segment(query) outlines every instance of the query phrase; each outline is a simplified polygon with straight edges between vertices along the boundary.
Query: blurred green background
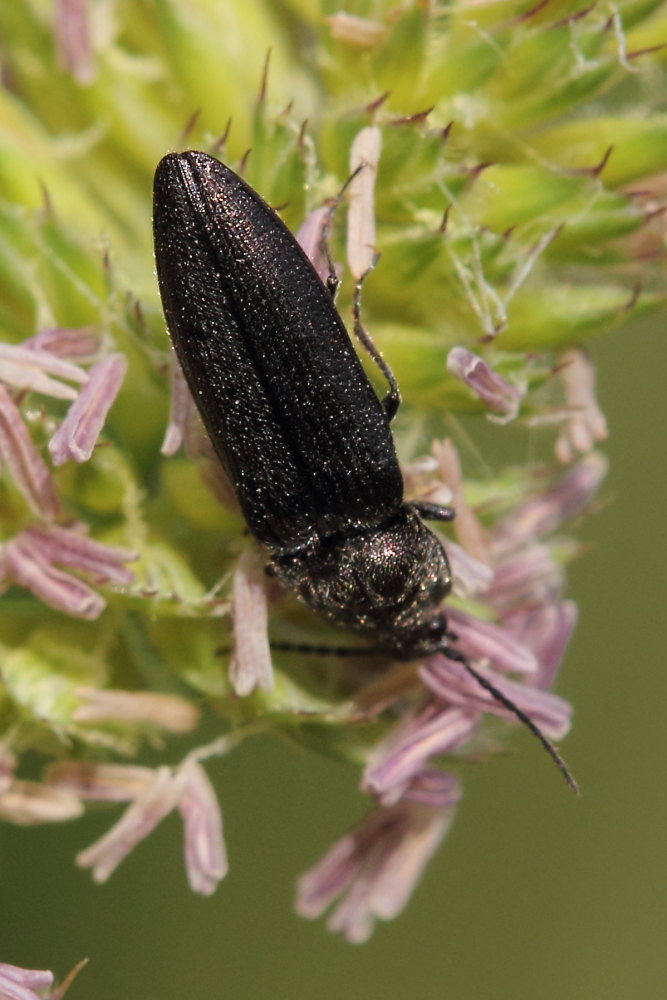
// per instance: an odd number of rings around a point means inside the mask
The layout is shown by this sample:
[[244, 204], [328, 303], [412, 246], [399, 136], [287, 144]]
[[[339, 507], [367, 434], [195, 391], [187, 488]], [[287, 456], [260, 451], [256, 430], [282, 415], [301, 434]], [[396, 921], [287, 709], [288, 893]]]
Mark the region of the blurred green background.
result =
[[293, 882], [364, 809], [353, 770], [305, 755], [276, 741], [257, 742], [210, 766], [225, 812], [232, 871], [213, 899], [190, 895], [181, 866], [180, 824], [172, 817], [120, 867], [107, 886], [97, 887], [73, 865], [73, 855], [108, 827], [108, 816], [94, 816], [62, 829], [0, 829], [0, 959], [19, 964], [54, 968], [61, 976], [84, 955], [92, 959], [70, 994], [73, 1000], [173, 1000], [189, 996], [377, 999], [488, 998], [518, 1000], [654, 998], [665, 994], [667, 899], [665, 720], [667, 701], [665, 577], [666, 468], [664, 454], [667, 354], [664, 331], [643, 323], [614, 333], [595, 344], [601, 402], [610, 420], [608, 503], [582, 532], [592, 550], [572, 567], [570, 592], [580, 604], [581, 621], [558, 687], [576, 705], [575, 729], [563, 747], [585, 793], [579, 802], [569, 795], [547, 760], [527, 734], [516, 736], [516, 755], [469, 770], [457, 821], [405, 914], [359, 949], [292, 915]]

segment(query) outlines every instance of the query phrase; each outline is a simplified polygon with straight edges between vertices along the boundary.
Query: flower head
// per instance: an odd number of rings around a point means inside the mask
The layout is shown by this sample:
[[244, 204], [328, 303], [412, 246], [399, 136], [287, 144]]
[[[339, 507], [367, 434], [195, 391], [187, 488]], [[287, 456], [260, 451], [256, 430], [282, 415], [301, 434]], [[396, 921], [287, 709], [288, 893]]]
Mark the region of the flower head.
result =
[[[187, 877], [194, 891], [211, 893], [227, 870], [221, 814], [202, 762], [210, 751], [199, 747], [200, 714], [225, 730], [210, 752], [228, 752], [254, 732], [270, 730], [356, 764], [371, 811], [299, 883], [298, 910], [312, 917], [333, 906], [329, 924], [356, 942], [401, 910], [452, 820], [470, 759], [479, 762], [511, 738], [517, 718], [509, 702], [553, 739], [565, 737], [571, 706], [552, 690], [579, 613], [567, 594], [567, 563], [583, 548], [572, 535], [596, 505], [607, 462], [594, 448], [607, 434], [586, 341], [638, 313], [666, 308], [657, 261], [664, 235], [665, 122], [650, 111], [659, 103], [664, 64], [646, 39], [655, 28], [655, 4], [631, 4], [633, 16], [592, 3], [561, 16], [554, 4], [494, 3], [405, 4], [376, 0], [370, 18], [355, 9], [328, 14], [323, 4], [290, 4], [290, 31], [277, 32], [275, 4], [258, 0], [249, 19], [242, 5], [189, 0], [187, 16], [161, 23], [161, 5], [118, 4], [112, 24], [104, 4], [56, 0], [51, 19], [34, 3], [9, 20], [1, 58], [11, 132], [0, 132], [0, 224], [12, 253], [0, 254], [0, 709], [6, 727], [0, 752], [0, 816], [18, 825], [74, 819], [92, 802], [127, 811], [79, 860], [101, 881], [173, 811], [182, 816]], [[353, 642], [330, 629], [264, 571], [268, 556], [249, 540], [234, 493], [235, 469], [222, 469], [167, 339], [155, 281], [148, 192], [156, 161], [175, 145], [213, 150], [278, 209], [326, 284], [332, 260], [346, 260], [337, 301], [372, 357], [362, 359], [379, 394], [390, 363], [406, 404], [396, 425], [407, 502], [420, 512], [452, 504], [457, 519], [435, 526], [452, 568], [452, 589], [434, 616], [449, 629], [440, 649], [409, 664], [356, 647], [323, 666], [319, 653]], [[50, 975], [0, 967], [0, 993], [29, 998], [52, 988]], [[40, 780], [22, 778], [22, 754], [33, 751], [53, 756]], [[493, 420], [498, 450], [476, 438], [477, 418]], [[280, 39], [311, 38], [306, 61]], [[134, 759], [146, 742], [159, 758], [152, 769]], [[173, 757], [173, 741], [189, 738], [197, 748]], [[321, 393], [320, 373], [313, 373], [313, 406]], [[355, 286], [365, 276], [361, 316]]]

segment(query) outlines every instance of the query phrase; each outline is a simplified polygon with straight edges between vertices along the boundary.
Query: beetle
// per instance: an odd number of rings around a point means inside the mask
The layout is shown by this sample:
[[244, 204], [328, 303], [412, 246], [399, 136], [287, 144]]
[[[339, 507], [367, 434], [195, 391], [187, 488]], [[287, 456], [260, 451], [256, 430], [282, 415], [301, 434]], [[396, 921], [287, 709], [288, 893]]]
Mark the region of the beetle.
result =
[[472, 667], [452, 643], [442, 602], [451, 589], [451, 573], [443, 545], [423, 519], [451, 520], [452, 508], [406, 501], [390, 425], [401, 400], [395, 378], [364, 335], [362, 339], [389, 379], [389, 393], [380, 401], [368, 379], [334, 303], [332, 288], [324, 284], [289, 229], [263, 199], [229, 167], [201, 151], [165, 155], [156, 169], [154, 188], [154, 238], [158, 281], [166, 321], [175, 350], [213, 446], [232, 483], [249, 530], [270, 555], [267, 569], [325, 620], [369, 637], [375, 648], [403, 661], [438, 652], [462, 663], [477, 681], [536, 734], [574, 788], [574, 782], [556, 750], [529, 717]]

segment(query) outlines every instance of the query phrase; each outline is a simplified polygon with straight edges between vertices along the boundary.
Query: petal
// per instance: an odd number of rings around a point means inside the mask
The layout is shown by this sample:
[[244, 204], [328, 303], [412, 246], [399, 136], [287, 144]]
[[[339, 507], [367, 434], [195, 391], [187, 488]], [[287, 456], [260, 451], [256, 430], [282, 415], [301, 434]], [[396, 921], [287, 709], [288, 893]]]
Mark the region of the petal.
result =
[[264, 559], [255, 548], [247, 548], [241, 556], [234, 572], [232, 584], [232, 610], [234, 634], [234, 648], [229, 667], [229, 678], [236, 693], [240, 696], [248, 695], [257, 687], [265, 691], [272, 691], [274, 682], [267, 628], [266, 576], [264, 570]]
[[67, 790], [55, 788], [33, 782], [18, 780], [0, 797], [0, 817], [17, 825], [29, 826], [44, 823], [64, 821], [79, 817], [83, 811], [83, 806], [77, 797]]
[[450, 608], [447, 615], [449, 625], [457, 637], [456, 644], [469, 659], [488, 659], [498, 670], [530, 674], [536, 672], [538, 665], [537, 660], [532, 651], [528, 648], [508, 630], [502, 626], [476, 618], [458, 609]]
[[369, 907], [374, 915], [383, 920], [393, 919], [403, 910], [410, 898], [426, 866], [440, 845], [451, 824], [454, 811], [450, 809], [436, 809], [416, 805], [407, 811], [405, 827], [400, 838], [393, 844], [393, 851], [377, 874], [368, 899]]
[[116, 868], [138, 844], [152, 832], [166, 815], [174, 809], [182, 793], [182, 784], [167, 767], [160, 767], [154, 773], [154, 779], [134, 802], [129, 807], [118, 822], [99, 840], [77, 856], [76, 861], [80, 868], [92, 868], [93, 880], [99, 883], [105, 882]]
[[411, 500], [424, 501], [444, 507], [450, 506], [453, 498], [452, 490], [440, 478], [440, 466], [434, 455], [422, 455], [406, 465], [401, 465], [401, 470], [404, 486], [404, 494]]
[[352, 177], [348, 189], [347, 244], [347, 260], [352, 276], [358, 281], [373, 267], [376, 250], [374, 195], [376, 177], [382, 142], [382, 135], [378, 126], [372, 125], [364, 128], [355, 136], [350, 152], [349, 166], [352, 174], [361, 166], [361, 170]]
[[26, 528], [21, 537], [28, 540], [33, 548], [37, 547], [45, 560], [77, 570], [90, 576], [96, 584], [111, 583], [121, 586], [131, 584], [135, 575], [122, 564], [139, 558], [136, 552], [94, 541], [79, 531], [51, 525], [46, 529], [35, 527]]
[[602, 455], [594, 452], [586, 456], [568, 471], [554, 487], [532, 497], [500, 522], [493, 531], [493, 548], [498, 555], [519, 546], [552, 534], [565, 522], [579, 514], [590, 504], [606, 474], [608, 463]]
[[10, 788], [14, 780], [14, 776], [16, 765], [16, 757], [9, 749], [6, 744], [0, 743], [0, 797], [8, 789]]
[[341, 900], [330, 916], [328, 926], [331, 931], [343, 933], [351, 943], [362, 943], [371, 935], [376, 919], [390, 920], [403, 909], [423, 871], [448, 829], [454, 813], [454, 806], [434, 808], [407, 798], [388, 808], [381, 807], [368, 814], [357, 827], [335, 844], [323, 859], [300, 878], [297, 887], [296, 909], [302, 916], [317, 917], [336, 899]]
[[[26, 348], [42, 350], [61, 358], [86, 362], [94, 361], [99, 353], [101, 344], [101, 337], [91, 327], [69, 328], [56, 327], [45, 329], [22, 343], [22, 347]], [[85, 372], [82, 377], [76, 381], [85, 381]]]
[[308, 213], [295, 235], [297, 241], [306, 254], [322, 281], [326, 283], [329, 276], [329, 263], [323, 249], [323, 241], [325, 237], [325, 230], [331, 215], [331, 207], [324, 205]]
[[190, 887], [193, 891], [207, 895], [213, 893], [228, 871], [228, 862], [223, 833], [222, 814], [213, 788], [202, 766], [194, 760], [189, 760], [181, 767], [180, 774], [184, 782], [184, 791], [178, 807], [184, 823], [185, 833], [184, 843], [185, 865]]
[[126, 724], [145, 724], [159, 727], [173, 733], [190, 733], [196, 726], [199, 720], [199, 711], [192, 703], [180, 696], [148, 691], [132, 691], [86, 688], [77, 688], [75, 694], [82, 700], [82, 704], [73, 712], [72, 719], [77, 722], [92, 723], [107, 721], [116, 721]]
[[392, 805], [403, 796], [409, 783], [424, 770], [426, 764], [433, 756], [454, 751], [469, 740], [477, 727], [479, 709], [475, 705], [471, 711], [454, 708], [431, 699], [398, 722], [370, 753], [362, 781], [362, 789], [372, 795], [385, 806]]
[[171, 387], [170, 396], [170, 411], [167, 427], [161, 448], [161, 454], [170, 457], [177, 453], [183, 442], [187, 425], [190, 419], [195, 404], [186, 381], [185, 376], [173, 350], [170, 356]]
[[493, 581], [485, 596], [485, 601], [501, 611], [503, 616], [511, 609], [536, 605], [557, 600], [562, 590], [564, 574], [563, 568], [556, 563], [548, 546], [540, 543], [526, 545], [499, 559], [496, 565]]
[[151, 768], [134, 765], [110, 764], [99, 764], [92, 761], [58, 761], [46, 766], [43, 775], [43, 780], [47, 785], [72, 792], [79, 798], [86, 800], [124, 802], [133, 801], [143, 794], [155, 779], [155, 773]]
[[[482, 711], [505, 718], [509, 721], [517, 721], [515, 715], [498, 701], [471, 676], [467, 672], [462, 664], [449, 660], [444, 655], [432, 656], [419, 670], [419, 675], [424, 684], [439, 698], [467, 712]], [[538, 690], [525, 684], [512, 681], [500, 674], [480, 669], [482, 674], [523, 712], [551, 739], [561, 738], [569, 731], [572, 711], [570, 704], [554, 694]]]
[[486, 592], [494, 579], [494, 570], [486, 563], [476, 558], [451, 539], [442, 539], [444, 544], [451, 570], [453, 583], [452, 588], [456, 595], [463, 598], [470, 597]]
[[109, 411], [121, 386], [127, 367], [127, 361], [123, 355], [112, 354], [96, 364], [89, 370], [87, 380], [60, 426], [49, 442], [49, 451], [55, 465], [61, 465], [70, 459], [79, 462], [85, 462], [90, 458]]
[[86, 373], [82, 368], [43, 349], [33, 348], [23, 345], [0, 344], [0, 381], [17, 389], [33, 391], [56, 398], [74, 400], [77, 395], [77, 390], [59, 380], [71, 381], [81, 384], [86, 381]]
[[358, 48], [367, 48], [375, 46], [387, 35], [387, 27], [380, 21], [353, 15], [343, 11], [338, 11], [325, 19], [332, 38]]
[[559, 373], [565, 389], [565, 399], [570, 413], [560, 433], [555, 446], [555, 452], [558, 459], [565, 463], [572, 461], [576, 454], [589, 452], [597, 441], [605, 440], [608, 435], [606, 420], [597, 402], [595, 391], [596, 372], [595, 366], [588, 356], [580, 349], [572, 348], [559, 357]]
[[505, 626], [533, 651], [539, 662], [538, 673], [530, 678], [529, 683], [543, 690], [549, 690], [552, 686], [576, 626], [578, 612], [576, 604], [572, 601], [556, 602], [517, 612], [505, 620]]
[[343, 893], [352, 882], [359, 868], [359, 860], [358, 856], [361, 852], [357, 849], [357, 830], [345, 835], [333, 845], [324, 857], [314, 866], [300, 877], [297, 884], [297, 894], [296, 909], [299, 914], [309, 918], [316, 918], [321, 915], [331, 902]]
[[44, 556], [37, 542], [31, 539], [27, 533], [22, 533], [4, 545], [4, 561], [8, 572], [14, 581], [29, 590], [42, 601], [49, 606], [70, 615], [88, 620], [94, 620], [98, 618], [106, 606], [106, 601], [86, 584], [74, 577], [57, 569]]
[[426, 768], [414, 777], [404, 795], [404, 800], [440, 808], [456, 806], [460, 800], [462, 793], [459, 779], [454, 775], [435, 768]]
[[56, 0], [53, 27], [59, 64], [78, 84], [85, 85], [92, 83], [96, 75], [95, 70], [88, 15], [88, 5], [86, 0]]
[[17, 487], [33, 512], [48, 522], [60, 515], [61, 509], [55, 486], [48, 469], [35, 447], [13, 399], [4, 387], [0, 384], [0, 458], [6, 465]]
[[471, 555], [483, 563], [490, 563], [488, 535], [476, 515], [465, 500], [460, 462], [456, 449], [449, 439], [434, 441], [432, 448], [433, 454], [438, 462], [441, 478], [452, 491], [452, 505], [456, 512], [454, 531], [461, 546]]
[[0, 999], [5, 1000], [40, 1000], [39, 994], [34, 991], [41, 991], [52, 988], [54, 980], [53, 972], [42, 970], [30, 970], [4, 963], [0, 963]]
[[508, 422], [517, 416], [522, 393], [517, 387], [509, 383], [494, 371], [484, 359], [465, 348], [458, 346], [451, 349], [447, 358], [447, 371], [465, 383], [494, 413], [502, 415], [502, 422]]

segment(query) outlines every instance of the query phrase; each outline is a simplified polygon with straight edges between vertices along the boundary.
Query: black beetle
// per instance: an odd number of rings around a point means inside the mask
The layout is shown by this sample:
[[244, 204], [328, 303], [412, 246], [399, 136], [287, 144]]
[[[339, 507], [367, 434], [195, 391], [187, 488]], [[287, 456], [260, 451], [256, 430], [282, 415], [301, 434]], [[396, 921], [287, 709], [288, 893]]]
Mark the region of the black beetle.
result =
[[557, 751], [530, 719], [452, 648], [442, 603], [451, 588], [451, 573], [443, 546], [421, 518], [451, 520], [451, 508], [406, 501], [389, 423], [399, 405], [399, 394], [389, 368], [380, 362], [391, 389], [381, 402], [367, 378], [328, 289], [281, 218], [235, 172], [206, 153], [191, 151], [165, 156], [156, 169], [154, 192], [154, 233], [158, 280], [167, 324], [179, 360], [213, 445], [231, 480], [250, 531], [270, 553], [269, 570], [323, 618], [372, 638], [374, 647], [404, 661], [439, 651], [463, 664], [477, 681], [530, 728], [576, 787]]

